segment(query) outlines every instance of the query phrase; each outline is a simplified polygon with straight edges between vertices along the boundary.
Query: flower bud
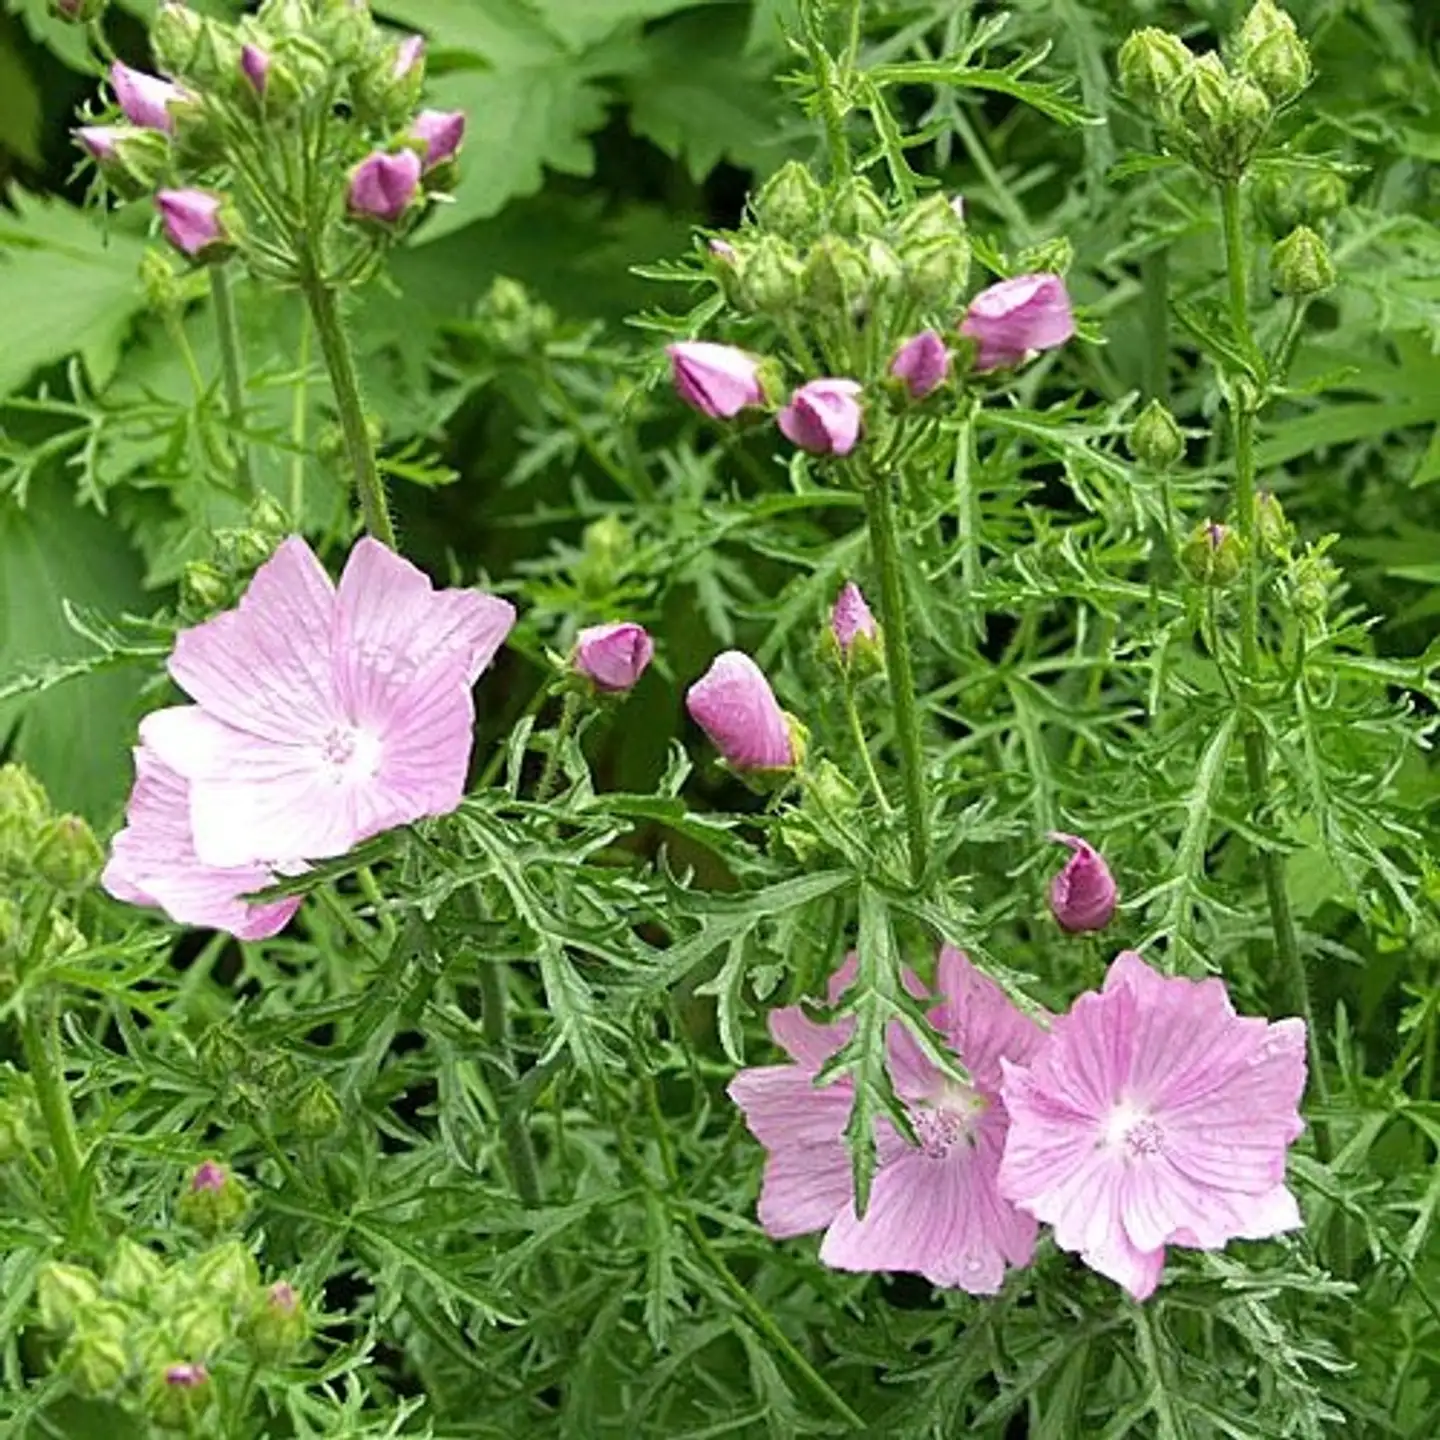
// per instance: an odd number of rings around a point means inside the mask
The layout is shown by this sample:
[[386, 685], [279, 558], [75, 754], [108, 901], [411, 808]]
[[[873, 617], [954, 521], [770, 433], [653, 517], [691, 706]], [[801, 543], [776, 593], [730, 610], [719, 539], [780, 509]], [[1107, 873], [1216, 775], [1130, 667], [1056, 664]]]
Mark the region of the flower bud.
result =
[[895, 250], [880, 237], [870, 237], [864, 245], [865, 262], [869, 273], [869, 287], [872, 300], [892, 300], [900, 298], [906, 289], [907, 277], [905, 268]]
[[[32, 1096], [17, 1087], [0, 1096], [0, 1168], [32, 1153], [34, 1145], [33, 1121], [36, 1113]], [[0, 899], [0, 957], [4, 955], [7, 945], [5, 933], [9, 924], [5, 909], [13, 910], [13, 920], [18, 934], [19, 912], [10, 902]], [[0, 983], [0, 998], [3, 998], [3, 983]], [[0, 958], [0, 971], [4, 966], [4, 960]]]
[[508, 276], [497, 276], [476, 308], [477, 322], [487, 344], [503, 354], [518, 357], [536, 352], [543, 348], [555, 326], [555, 316], [550, 307], [535, 300], [521, 283]]
[[466, 117], [464, 111], [448, 111], [424, 110], [417, 115], [407, 134], [407, 138], [421, 147], [424, 173], [429, 173], [439, 166], [455, 158], [462, 144], [466, 126]]
[[49, 0], [49, 12], [58, 19], [72, 24], [90, 24], [101, 19], [108, 5], [108, 0]]
[[1201, 584], [1214, 587], [1223, 587], [1232, 582], [1239, 573], [1244, 557], [1244, 549], [1239, 537], [1230, 527], [1208, 520], [1196, 526], [1180, 555], [1182, 567], [1191, 578]]
[[682, 400], [712, 419], [731, 419], [744, 409], [764, 405], [764, 395], [760, 379], [760, 363], [757, 358], [733, 346], [699, 341], [677, 343], [667, 347], [675, 389]]
[[802, 241], [808, 238], [819, 225], [824, 209], [824, 194], [806, 166], [793, 160], [786, 163], [766, 183], [751, 203], [757, 223], [763, 229], [788, 240]]
[[855, 447], [861, 435], [863, 413], [859, 397], [863, 389], [858, 381], [842, 378], [824, 378], [807, 382], [793, 392], [788, 403], [778, 414], [777, 421], [782, 434], [801, 449], [816, 455], [847, 456]]
[[92, 886], [104, 865], [104, 853], [89, 824], [81, 817], [74, 815], [61, 815], [48, 822], [39, 833], [33, 862], [37, 875], [47, 883], [66, 893], [78, 893]]
[[974, 368], [982, 373], [1019, 364], [1031, 353], [1061, 346], [1076, 333], [1070, 301], [1063, 279], [1055, 274], [1041, 273], [1018, 276], [991, 286], [973, 298], [960, 327], [960, 333], [979, 342]]
[[180, 1219], [206, 1235], [214, 1235], [231, 1228], [239, 1222], [248, 1207], [248, 1197], [240, 1181], [219, 1163], [207, 1160], [194, 1171], [178, 1201], [177, 1212]]
[[866, 236], [879, 233], [885, 226], [887, 219], [886, 206], [870, 183], [864, 176], [854, 176], [844, 182], [832, 206], [830, 221], [831, 227], [842, 236]]
[[794, 719], [781, 709], [765, 676], [749, 655], [733, 650], [717, 656], [704, 676], [687, 690], [686, 705], [690, 716], [700, 725], [727, 763], [740, 772], [789, 772], [799, 763], [803, 753], [803, 735]]
[[234, 250], [222, 196], [198, 189], [161, 190], [155, 197], [155, 204], [161, 216], [164, 234], [171, 244], [191, 259], [204, 263], [225, 259]]
[[77, 143], [83, 148], [113, 191], [123, 199], [135, 199], [154, 190], [167, 172], [170, 164], [170, 144], [162, 132], [124, 125], [79, 127], [72, 133]]
[[193, 1278], [195, 1292], [223, 1310], [239, 1313], [249, 1309], [260, 1286], [260, 1276], [254, 1256], [240, 1240], [231, 1240], [207, 1250], [194, 1261]]
[[1026, 247], [1021, 253], [1018, 268], [1025, 272], [1048, 272], [1063, 276], [1073, 267], [1075, 255], [1073, 243], [1066, 236], [1057, 236], [1033, 246]]
[[309, 1334], [309, 1323], [304, 1304], [292, 1285], [282, 1280], [270, 1286], [252, 1309], [244, 1324], [244, 1334], [258, 1359], [272, 1362], [285, 1359], [303, 1345]]
[[400, 127], [413, 114], [419, 102], [425, 79], [425, 40], [420, 35], [410, 35], [375, 53], [357, 76], [353, 88], [353, 96], [358, 116], [368, 122], [389, 127]]
[[175, 122], [170, 108], [185, 97], [186, 91], [160, 78], [132, 68], [117, 60], [110, 67], [110, 81], [117, 103], [129, 122], [138, 127], [173, 133]]
[[1308, 226], [1300, 225], [1274, 247], [1271, 258], [1272, 285], [1280, 294], [1295, 297], [1305, 297], [1321, 293], [1335, 285], [1336, 271], [1327, 246], [1322, 238]]
[[106, 1294], [112, 1298], [140, 1305], [144, 1305], [160, 1285], [165, 1275], [165, 1265], [154, 1252], [126, 1237], [121, 1237], [115, 1246], [105, 1270], [104, 1287]]
[[101, 1294], [99, 1283], [90, 1271], [74, 1265], [53, 1262], [43, 1266], [36, 1283], [36, 1302], [41, 1325], [45, 1330], [58, 1334], [67, 1334], [74, 1328], [81, 1313], [98, 1302]]
[[1317, 627], [1329, 610], [1331, 591], [1341, 577], [1341, 571], [1325, 554], [1329, 541], [1306, 547], [1305, 553], [1292, 562], [1283, 589], [1291, 607], [1298, 617], [1309, 626]]
[[173, 1361], [160, 1369], [150, 1380], [145, 1389], [145, 1409], [152, 1423], [161, 1428], [196, 1434], [200, 1418], [212, 1403], [213, 1397], [208, 1370], [203, 1363], [196, 1361]]
[[98, 1301], [83, 1308], [77, 1315], [74, 1330], [64, 1352], [63, 1360], [79, 1393], [88, 1399], [108, 1395], [124, 1381], [131, 1369], [129, 1338], [132, 1317], [124, 1306], [110, 1302]]
[[949, 308], [968, 280], [970, 265], [970, 248], [968, 239], [962, 232], [946, 237], [937, 237], [904, 245], [898, 256], [903, 272], [903, 287], [912, 301], [923, 309]]
[[634, 537], [628, 526], [616, 515], [606, 515], [586, 526], [581, 539], [581, 558], [574, 568], [576, 581], [587, 596], [607, 596], [625, 573], [634, 552]]
[[316, 1077], [306, 1085], [295, 1105], [292, 1117], [296, 1133], [303, 1139], [315, 1141], [325, 1139], [337, 1132], [343, 1123], [344, 1113], [340, 1102], [333, 1090], [322, 1078]]
[[1164, 114], [1172, 104], [1176, 88], [1195, 61], [1193, 55], [1178, 37], [1158, 28], [1150, 27], [1132, 33], [1121, 47], [1118, 56], [1118, 69], [1122, 91], [1134, 104], [1153, 113]]
[[1052, 880], [1049, 892], [1049, 901], [1052, 914], [1063, 929], [1070, 933], [1091, 932], [1103, 929], [1113, 917], [1118, 897], [1117, 887], [1105, 861], [1089, 843], [1078, 837], [1053, 831], [1048, 837], [1051, 841], [1068, 846], [1072, 852], [1070, 858]]
[[900, 348], [891, 363], [889, 374], [903, 382], [913, 400], [923, 399], [945, 383], [949, 375], [951, 356], [941, 337], [934, 330], [926, 330], [906, 341]]
[[[313, 22], [308, 32], [334, 63], [342, 68], [349, 68], [365, 60], [379, 44], [381, 38], [370, 12], [368, 0], [315, 0]], [[417, 98], [424, 73], [421, 62], [425, 46], [424, 37], [413, 35], [403, 38], [390, 56], [392, 65], [402, 78], [415, 70], [415, 94]]]
[[1289, 557], [1295, 534], [1294, 528], [1288, 519], [1279, 500], [1271, 490], [1262, 490], [1255, 496], [1255, 533], [1261, 546], [1277, 558], [1284, 559]]
[[206, 26], [205, 19], [179, 0], [167, 0], [158, 9], [150, 26], [150, 44], [161, 69], [171, 75], [189, 77], [191, 64], [201, 47]]
[[815, 310], [828, 314], [838, 312], [854, 315], [865, 302], [871, 277], [863, 256], [856, 246], [836, 234], [821, 237], [809, 250], [802, 273], [802, 291], [805, 302]]
[[793, 249], [786, 241], [773, 234], [761, 235], [747, 255], [740, 277], [737, 298], [743, 308], [767, 314], [781, 314], [795, 305], [801, 294], [801, 267]]
[[230, 1306], [221, 1306], [208, 1296], [185, 1298], [166, 1309], [166, 1331], [179, 1351], [190, 1354], [216, 1354], [232, 1336], [233, 1326]]
[[1236, 178], [1243, 172], [1268, 127], [1273, 113], [1269, 97], [1246, 76], [1229, 77], [1218, 55], [1211, 52], [1193, 63], [1177, 90], [1178, 139], [1197, 166], [1220, 178]]
[[393, 227], [417, 199], [422, 171], [422, 160], [414, 150], [404, 149], [398, 152], [375, 151], [352, 170], [347, 193], [347, 206], [352, 217]]
[[848, 580], [842, 587], [833, 605], [827, 635], [833, 653], [841, 668], [857, 678], [870, 674], [882, 673], [885, 667], [880, 629], [859, 586]]
[[273, 61], [268, 51], [253, 43], [242, 44], [240, 55], [240, 70], [243, 78], [253, 91], [256, 97], [263, 98], [266, 94]]
[[1331, 217], [1344, 209], [1348, 202], [1349, 188], [1345, 178], [1340, 174], [1331, 170], [1317, 171], [1306, 178], [1301, 191], [1300, 202], [1307, 218], [1312, 221], [1320, 221]]
[[0, 764], [0, 876], [28, 871], [32, 862], [34, 849], [42, 828], [49, 818], [48, 799], [43, 789], [27, 769], [16, 763]]
[[632, 622], [595, 625], [579, 630], [571, 660], [575, 672], [591, 682], [597, 690], [612, 694], [625, 694], [637, 683], [653, 658], [654, 644], [645, 628]]
[[1159, 400], [1152, 400], [1139, 415], [1130, 430], [1128, 439], [1129, 449], [1137, 461], [1151, 471], [1162, 473], [1173, 469], [1184, 456], [1186, 448], [1184, 436], [1172, 413]]
[[1308, 84], [1312, 73], [1308, 47], [1298, 33], [1293, 19], [1270, 0], [1257, 0], [1244, 21], [1236, 38], [1237, 60], [1243, 72], [1258, 85], [1275, 104], [1282, 104], [1298, 95]]

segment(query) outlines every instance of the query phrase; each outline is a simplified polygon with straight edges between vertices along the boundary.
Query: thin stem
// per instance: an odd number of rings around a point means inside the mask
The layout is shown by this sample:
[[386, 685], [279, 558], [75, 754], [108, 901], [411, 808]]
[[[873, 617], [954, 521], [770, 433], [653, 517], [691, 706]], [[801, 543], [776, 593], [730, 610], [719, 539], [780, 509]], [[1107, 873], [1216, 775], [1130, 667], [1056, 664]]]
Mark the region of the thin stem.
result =
[[221, 264], [209, 267], [209, 274], [217, 335], [220, 351], [223, 381], [231, 427], [235, 431], [237, 449], [236, 472], [241, 484], [253, 493], [256, 488], [248, 440], [244, 439], [245, 413], [245, 372], [243, 364], [241, 335], [227, 268]]
[[298, 531], [303, 530], [306, 468], [309, 460], [307, 450], [309, 377], [313, 324], [308, 309], [301, 312], [298, 367], [299, 375], [292, 398], [291, 435], [294, 451], [291, 462], [288, 511], [292, 526]]
[[894, 496], [889, 475], [868, 476], [866, 495], [871, 545], [881, 582], [882, 621], [888, 675], [900, 754], [912, 881], [918, 885], [927, 871], [929, 860], [928, 811], [924, 778], [924, 759], [911, 651], [907, 603], [901, 565]]
[[367, 532], [392, 550], [396, 548], [396, 538], [363, 407], [353, 353], [339, 313], [334, 289], [326, 283], [311, 255], [306, 261], [301, 287], [307, 301], [330, 378], [345, 443]]
[[553, 735], [550, 747], [536, 792], [536, 800], [542, 804], [551, 797], [558, 775], [562, 753], [572, 734], [580, 712], [579, 696], [572, 690], [566, 694], [559, 723]]
[[857, 66], [862, 37], [862, 23], [864, 0], [850, 0], [850, 10], [848, 22], [848, 38], [845, 57], [845, 67], [847, 74], [854, 72]]
[[[1230, 389], [1235, 434], [1236, 518], [1245, 560], [1240, 602], [1240, 650], [1244, 690], [1249, 700], [1261, 677], [1262, 659], [1259, 642], [1260, 586], [1256, 499], [1255, 405], [1248, 382], [1232, 382]], [[1277, 956], [1290, 1003], [1306, 1024], [1311, 1083], [1322, 1106], [1329, 1103], [1328, 1087], [1310, 999], [1309, 982], [1289, 900], [1282, 859], [1274, 849], [1266, 847], [1258, 853]], [[1232, 318], [1238, 340], [1247, 354], [1255, 353], [1248, 308], [1248, 274], [1238, 181], [1230, 180], [1221, 184], [1222, 216]], [[1243, 745], [1252, 816], [1259, 825], [1269, 822], [1272, 806], [1269, 759], [1263, 731], [1252, 711], [1245, 715]], [[1315, 1126], [1317, 1153], [1323, 1162], [1330, 1154], [1328, 1127]]]
[[845, 707], [852, 737], [866, 777], [883, 814], [890, 815], [893, 811], [877, 773], [857, 707], [854, 685], [847, 681], [845, 688]]

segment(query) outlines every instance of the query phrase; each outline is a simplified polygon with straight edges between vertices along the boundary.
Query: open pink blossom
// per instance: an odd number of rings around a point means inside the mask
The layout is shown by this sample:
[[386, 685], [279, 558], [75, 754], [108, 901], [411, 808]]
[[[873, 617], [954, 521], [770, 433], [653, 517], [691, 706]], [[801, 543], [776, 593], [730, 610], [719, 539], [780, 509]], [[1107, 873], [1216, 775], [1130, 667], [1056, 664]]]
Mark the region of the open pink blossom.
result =
[[800, 448], [812, 454], [844, 456], [849, 454], [858, 442], [862, 428], [863, 412], [859, 398], [862, 388], [859, 382], [844, 378], [822, 378], [805, 383], [794, 391], [789, 402], [777, 415], [778, 426], [787, 439]]
[[727, 651], [715, 658], [706, 674], [688, 689], [685, 702], [690, 715], [704, 730], [726, 761], [740, 770], [782, 770], [794, 767], [799, 759], [790, 717], [782, 710], [765, 675], [751, 657], [739, 651]]
[[1049, 891], [1050, 908], [1060, 926], [1069, 933], [1100, 931], [1109, 923], [1116, 909], [1118, 890], [1110, 870], [1103, 857], [1086, 840], [1060, 832], [1051, 832], [1048, 839], [1071, 848], [1071, 857], [1052, 880]]
[[1304, 1128], [1297, 1107], [1306, 1079], [1304, 1023], [1237, 1017], [1222, 981], [1163, 977], [1129, 950], [1112, 962], [1102, 991], [1085, 993], [1053, 1027], [1051, 1037], [1028, 1065], [1006, 1059], [1001, 1093], [1012, 1120], [1000, 1174], [1000, 1192], [1033, 1217], [1054, 1227], [1056, 1243], [1142, 1300], [1157, 1288], [1168, 1244], [1213, 1250], [1236, 1238], [1267, 1238], [1302, 1224], [1295, 1196], [1284, 1186], [1287, 1148]]
[[733, 346], [701, 341], [673, 343], [666, 351], [671, 363], [673, 383], [680, 399], [714, 420], [734, 418], [742, 409], [763, 405], [764, 395], [759, 375], [759, 361], [747, 352]]
[[174, 123], [169, 106], [185, 98], [185, 92], [179, 87], [161, 78], [133, 68], [117, 60], [111, 65], [110, 80], [118, 103], [127, 120], [139, 127], [173, 133]]
[[101, 883], [110, 894], [127, 903], [163, 909], [177, 923], [224, 931], [244, 940], [268, 938], [283, 929], [300, 905], [299, 897], [256, 905], [241, 898], [271, 885], [277, 877], [263, 864], [219, 867], [202, 863], [196, 855], [191, 832], [189, 785], [143, 745], [134, 750], [137, 779], [127, 807], [127, 824], [115, 838]]
[[[819, 1025], [794, 1006], [778, 1010], [770, 1016], [771, 1035], [795, 1063], [741, 1071], [728, 1089], [768, 1154], [759, 1208], [761, 1224], [776, 1239], [824, 1229], [821, 1262], [839, 1270], [919, 1273], [940, 1286], [986, 1295], [999, 1291], [1007, 1265], [1024, 1266], [1033, 1256], [1037, 1225], [1000, 1196], [996, 1182], [1008, 1123], [999, 1092], [1002, 1060], [1028, 1060], [1043, 1041], [1043, 1032], [957, 950], [947, 946], [941, 952], [937, 979], [941, 998], [928, 1017], [971, 1075], [971, 1085], [958, 1085], [935, 1068], [900, 1021], [890, 1025], [887, 1040], [889, 1070], [920, 1144], [912, 1147], [887, 1120], [877, 1122], [878, 1165], [864, 1218], [854, 1208], [850, 1157], [843, 1136], [854, 1092], [848, 1077], [818, 1089], [813, 1082], [824, 1063], [848, 1039], [853, 1021]], [[855, 976], [853, 959], [829, 983], [833, 1004]], [[924, 995], [912, 976], [906, 979], [913, 993]]]
[[454, 810], [462, 798], [473, 736], [474, 710], [471, 687], [503, 642], [515, 619], [512, 605], [468, 588], [436, 591], [423, 573], [372, 538], [356, 543], [337, 589], [304, 540], [293, 536], [259, 569], [238, 607], [179, 634], [169, 664], [170, 674], [198, 703], [153, 712], [141, 724], [141, 738], [157, 758], [187, 782], [195, 854], [206, 866], [233, 867], [260, 864], [291, 869], [305, 861], [332, 857], [387, 829]]
[[980, 343], [974, 366], [980, 372], [1019, 365], [1030, 353], [1058, 347], [1071, 339], [1075, 332], [1071, 303], [1063, 278], [1056, 274], [1043, 272], [1015, 277], [993, 285], [973, 297], [959, 331]]

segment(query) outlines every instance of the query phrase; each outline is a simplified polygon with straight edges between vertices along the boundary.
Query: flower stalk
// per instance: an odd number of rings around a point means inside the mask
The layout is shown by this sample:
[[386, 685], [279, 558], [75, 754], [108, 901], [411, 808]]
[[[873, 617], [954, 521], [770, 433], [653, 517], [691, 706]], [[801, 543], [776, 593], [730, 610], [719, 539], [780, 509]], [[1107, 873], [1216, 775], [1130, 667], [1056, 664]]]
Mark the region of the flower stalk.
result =
[[235, 434], [237, 451], [236, 472], [241, 485], [253, 495], [256, 489], [248, 441], [244, 439], [245, 413], [245, 375], [239, 325], [227, 267], [215, 264], [208, 268], [229, 422]]

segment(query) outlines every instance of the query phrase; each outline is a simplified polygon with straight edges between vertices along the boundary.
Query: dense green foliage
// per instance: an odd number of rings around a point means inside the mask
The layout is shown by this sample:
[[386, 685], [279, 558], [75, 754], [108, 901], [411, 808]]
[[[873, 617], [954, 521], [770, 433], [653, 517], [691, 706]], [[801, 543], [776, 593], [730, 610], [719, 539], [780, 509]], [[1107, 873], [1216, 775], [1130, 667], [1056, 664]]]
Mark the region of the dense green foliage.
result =
[[[1249, 9], [1220, 0], [868, 1], [855, 65], [846, 60], [848, 6], [773, 0], [376, 0], [380, 17], [430, 36], [430, 98], [471, 116], [458, 187], [348, 309], [404, 552], [435, 574], [514, 598], [522, 620], [480, 690], [475, 785], [460, 811], [310, 872], [300, 921], [260, 944], [186, 933], [86, 890], [47, 931], [49, 888], [0, 864], [25, 962], [0, 961], [0, 1422], [14, 1437], [140, 1436], [161, 1420], [210, 1436], [1028, 1436], [1433, 1436], [1440, 1428], [1440, 874], [1433, 739], [1440, 600], [1440, 80], [1433, 9], [1421, 0], [1293, 0], [1316, 80], [1276, 121], [1238, 192], [1248, 309], [1238, 325], [1217, 185], [1181, 160], [1116, 84], [1116, 50], [1135, 26], [1163, 25], [1208, 49]], [[33, 0], [6, 0], [0, 34], [0, 748], [106, 836], [119, 824], [137, 718], [174, 695], [162, 669], [175, 630], [232, 599], [289, 521], [338, 562], [356, 523], [329, 387], [297, 294], [236, 278], [249, 384], [246, 434], [229, 425], [205, 278], [141, 279], [152, 211], [91, 205], [66, 131], [98, 85], [82, 36]], [[1173, 1250], [1165, 1287], [1143, 1307], [1048, 1243], [995, 1299], [821, 1268], [812, 1241], [770, 1242], [753, 1219], [762, 1155], [723, 1090], [737, 1067], [773, 1060], [764, 1011], [811, 994], [857, 942], [856, 1135], [892, 1100], [880, 1061], [901, 955], [924, 970], [940, 936], [1035, 1002], [1060, 1011], [1128, 944], [1184, 974], [1221, 973], [1242, 1012], [1312, 1018], [1308, 1130], [1290, 1157], [1305, 1230], [1214, 1254]], [[870, 803], [840, 685], [819, 638], [844, 578], [879, 595], [862, 474], [791, 452], [760, 419], [721, 428], [683, 409], [666, 382], [662, 344], [695, 333], [798, 360], [824, 320], [774, 321], [728, 308], [703, 237], [740, 228], [746, 195], [792, 158], [836, 183], [835, 110], [850, 154], [899, 217], [930, 188], [964, 196], [975, 275], [1067, 266], [1082, 337], [925, 423], [895, 465], [925, 752], [930, 864], [913, 877], [903, 807]], [[130, 1346], [233, 1280], [236, 1238], [266, 1284], [286, 1277], [306, 1300], [310, 1340], [269, 1354], [239, 1301], [208, 1348], [218, 1400], [198, 1421], [143, 1393], [86, 1399], [34, 1292], [47, 1263], [145, 1271], [122, 1297]], [[681, 700], [717, 649], [749, 650], [843, 778], [767, 804], [715, 767]], [[630, 698], [563, 727], [553, 665], [581, 626], [624, 615], [652, 629], [659, 660]], [[1246, 654], [1243, 587], [1199, 578], [1186, 542], [1198, 524], [1235, 518], [1237, 430], [1254, 421], [1259, 483], [1284, 509], [1254, 542], [1260, 650]], [[1115, 869], [1124, 905], [1104, 937], [1064, 936], [1045, 911], [1055, 828], [1088, 836]], [[55, 1009], [86, 1165], [69, 1185], [23, 1061], [22, 1030]], [[1311, 297], [1280, 296], [1275, 244], [1303, 221], [1329, 244], [1336, 282]], [[1167, 475], [1134, 459], [1130, 427], [1153, 398], [1181, 420], [1186, 463]], [[906, 742], [882, 678], [858, 688], [859, 713], [895, 797]], [[241, 1177], [249, 1204], [235, 1217], [185, 1214], [176, 1197], [210, 1156]], [[150, 4], [123, 0], [106, 20], [116, 50], [143, 64]], [[233, 480], [241, 443], [274, 504], [259, 516]], [[1298, 930], [1289, 964], [1273, 901], [1278, 883]]]

